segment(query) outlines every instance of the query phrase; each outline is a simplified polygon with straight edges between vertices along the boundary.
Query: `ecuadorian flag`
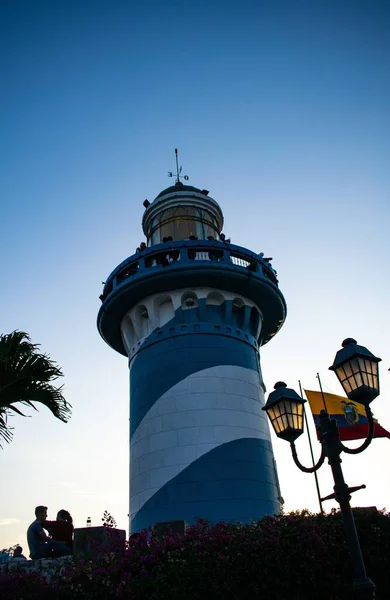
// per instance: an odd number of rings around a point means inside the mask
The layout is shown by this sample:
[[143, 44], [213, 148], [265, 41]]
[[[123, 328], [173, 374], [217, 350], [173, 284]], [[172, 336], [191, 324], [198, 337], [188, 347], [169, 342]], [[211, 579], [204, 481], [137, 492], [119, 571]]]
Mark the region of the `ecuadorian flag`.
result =
[[[336, 419], [339, 431], [340, 439], [343, 441], [366, 438], [368, 434], [368, 420], [364, 408], [361, 404], [351, 401], [347, 398], [327, 393], [322, 394], [318, 391], [304, 390], [309, 403], [317, 430], [320, 424], [319, 417], [320, 411], [325, 409], [332, 418]], [[385, 437], [390, 438], [390, 433], [381, 426], [375, 418], [374, 421], [374, 437]]]

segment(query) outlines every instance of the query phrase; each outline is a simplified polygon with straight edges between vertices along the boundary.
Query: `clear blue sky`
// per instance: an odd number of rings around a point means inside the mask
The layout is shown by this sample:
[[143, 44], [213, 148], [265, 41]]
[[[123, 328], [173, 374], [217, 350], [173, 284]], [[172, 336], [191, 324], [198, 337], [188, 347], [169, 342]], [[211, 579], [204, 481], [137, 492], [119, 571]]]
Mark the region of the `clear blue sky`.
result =
[[[70, 510], [79, 526], [90, 516], [96, 525], [105, 508], [126, 528], [128, 507], [128, 376], [126, 359], [116, 354], [98, 337], [95, 322], [102, 282], [119, 262], [131, 254], [142, 239], [142, 200], [154, 198], [169, 182], [165, 173], [174, 167], [174, 147], [179, 148], [184, 169], [193, 185], [207, 188], [225, 211], [225, 232], [234, 242], [272, 256], [289, 309], [287, 323], [275, 339], [261, 351], [263, 371], [268, 391], [279, 378], [296, 387], [300, 377], [307, 388], [316, 387], [315, 373], [320, 370], [326, 390], [341, 391], [333, 374], [327, 371], [343, 338], [353, 336], [382, 358], [382, 393], [372, 408], [384, 427], [390, 428], [389, 271], [390, 247], [390, 7], [386, 1], [247, 1], [135, 2], [114, 0], [3, 0], [0, 5], [0, 170], [1, 332], [24, 329], [64, 368], [66, 396], [73, 406], [73, 419], [65, 426], [44, 409], [28, 418], [14, 417], [15, 440], [0, 453], [1, 477], [5, 491], [0, 500], [0, 547], [23, 541], [36, 504], [47, 504], [52, 518], [60, 507]], [[344, 459], [346, 481], [352, 485], [367, 483], [367, 490], [354, 495], [354, 504], [389, 506], [390, 485], [382, 467], [390, 461], [390, 440], [376, 440], [363, 456]], [[312, 476], [301, 474], [293, 465], [287, 443], [273, 441], [286, 509], [318, 508]], [[319, 477], [324, 496], [332, 491], [327, 465]], [[309, 462], [306, 442], [298, 443], [302, 460]]]

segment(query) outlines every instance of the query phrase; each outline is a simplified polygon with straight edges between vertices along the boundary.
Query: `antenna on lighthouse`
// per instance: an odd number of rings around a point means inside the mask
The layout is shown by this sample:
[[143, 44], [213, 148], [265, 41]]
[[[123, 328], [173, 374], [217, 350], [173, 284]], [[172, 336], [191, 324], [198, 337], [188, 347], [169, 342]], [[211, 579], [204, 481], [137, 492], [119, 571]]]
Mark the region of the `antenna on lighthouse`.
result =
[[[182, 170], [182, 166], [179, 166], [178, 154], [178, 150], [179, 149], [175, 148], [176, 172], [176, 183], [180, 183], [180, 178], [183, 178], [186, 182], [187, 180], [188, 182], [189, 178], [187, 175], [181, 175]], [[168, 177], [172, 177], [174, 176], [174, 172], [168, 172]]]

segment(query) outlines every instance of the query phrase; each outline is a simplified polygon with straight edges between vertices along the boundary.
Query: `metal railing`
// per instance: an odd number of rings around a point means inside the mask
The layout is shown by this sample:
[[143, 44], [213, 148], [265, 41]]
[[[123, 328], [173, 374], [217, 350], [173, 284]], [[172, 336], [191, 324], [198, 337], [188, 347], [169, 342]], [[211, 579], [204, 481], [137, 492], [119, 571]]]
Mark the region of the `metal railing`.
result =
[[243, 267], [244, 268], [248, 268], [248, 267], [251, 263], [251, 262], [235, 254], [231, 253], [230, 258], [231, 256], [231, 262], [237, 266]]
[[118, 286], [124, 282], [150, 269], [158, 269], [185, 262], [189, 269], [194, 262], [216, 263], [228, 265], [233, 265], [237, 268], [256, 273], [270, 280], [277, 286], [278, 282], [276, 272], [270, 264], [260, 256], [244, 248], [221, 242], [212, 241], [192, 242], [188, 241], [159, 244], [130, 257], [117, 267], [107, 279], [103, 292], [100, 297], [102, 301]]

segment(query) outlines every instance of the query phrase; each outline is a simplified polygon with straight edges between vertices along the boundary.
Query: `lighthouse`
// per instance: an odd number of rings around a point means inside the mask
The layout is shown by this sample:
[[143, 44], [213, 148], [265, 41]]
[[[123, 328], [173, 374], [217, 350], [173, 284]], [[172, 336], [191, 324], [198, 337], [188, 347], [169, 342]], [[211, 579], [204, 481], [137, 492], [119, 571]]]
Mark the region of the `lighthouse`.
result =
[[286, 318], [286, 303], [278, 285], [276, 272], [264, 255], [230, 243], [223, 234], [223, 214], [220, 206], [205, 190], [188, 185], [177, 167], [176, 183], [160, 192], [152, 202], [145, 201], [142, 224], [145, 240], [135, 252], [114, 269], [105, 282], [97, 321], [100, 334], [107, 344], [128, 359], [130, 378], [130, 532], [134, 533], [160, 522], [182, 520], [192, 524], [200, 517], [211, 521], [248, 522], [280, 511], [281, 496], [266, 414], [262, 410], [265, 389], [260, 366], [260, 348], [278, 332]]

